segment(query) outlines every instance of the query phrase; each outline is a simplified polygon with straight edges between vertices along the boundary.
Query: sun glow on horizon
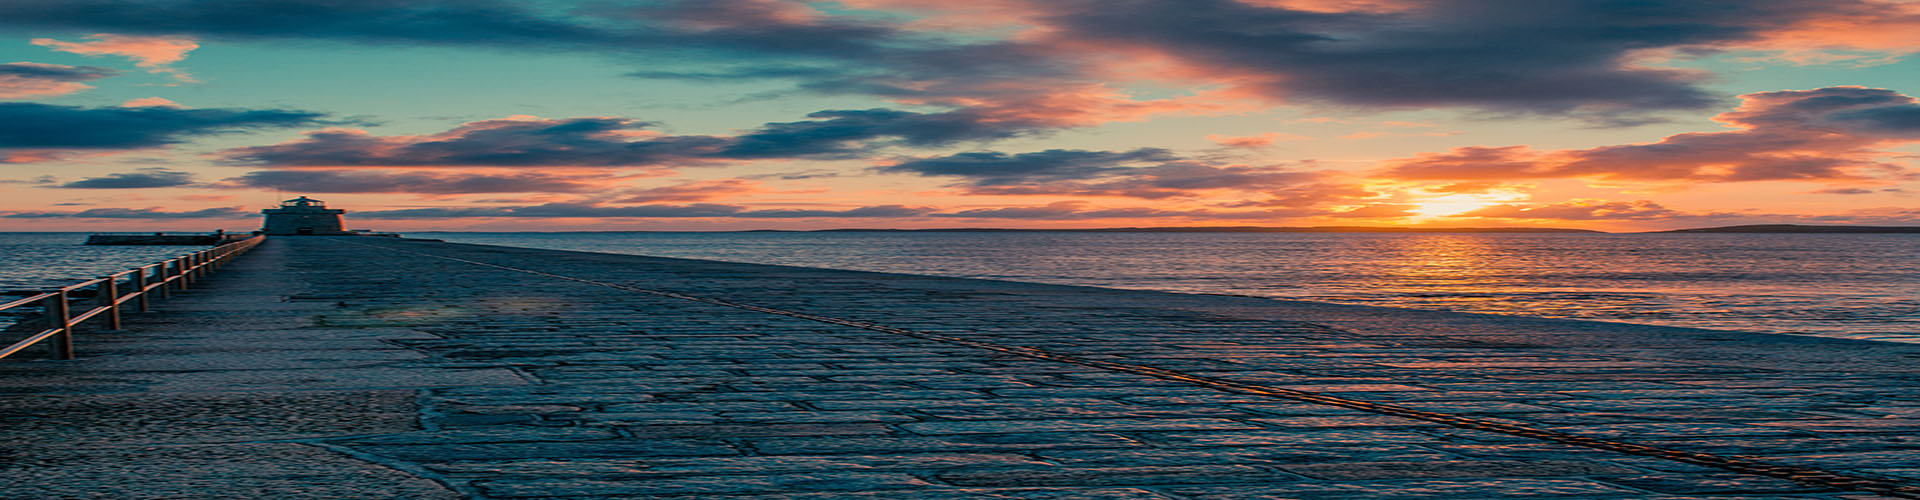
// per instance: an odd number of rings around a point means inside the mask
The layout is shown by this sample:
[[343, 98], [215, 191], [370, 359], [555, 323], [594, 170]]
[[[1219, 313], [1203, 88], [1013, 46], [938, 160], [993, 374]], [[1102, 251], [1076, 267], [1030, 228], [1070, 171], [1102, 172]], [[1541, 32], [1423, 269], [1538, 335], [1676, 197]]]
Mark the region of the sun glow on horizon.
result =
[[1481, 194], [1452, 194], [1419, 200], [1410, 203], [1416, 207], [1409, 210], [1415, 219], [1437, 219], [1456, 215], [1513, 201], [1513, 196]]

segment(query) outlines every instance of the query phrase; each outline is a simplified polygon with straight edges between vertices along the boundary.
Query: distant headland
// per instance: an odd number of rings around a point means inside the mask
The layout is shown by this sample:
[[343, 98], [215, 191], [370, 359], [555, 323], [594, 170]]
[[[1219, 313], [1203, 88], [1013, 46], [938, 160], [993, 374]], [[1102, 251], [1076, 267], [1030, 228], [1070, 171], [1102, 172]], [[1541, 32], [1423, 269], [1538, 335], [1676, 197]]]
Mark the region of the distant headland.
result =
[[[1164, 227], [1057, 228], [1040, 229], [1030, 228], [935, 228], [913, 229], [883, 228], [853, 228], [801, 230], [760, 229], [709, 232], [744, 233], [1011, 233], [1036, 232], [1121, 233], [1410, 233], [1617, 234], [1599, 230], [1541, 227], [1497, 227], [1339, 226], [1273, 227], [1263, 226], [1168, 226]], [[1699, 233], [1920, 233], [1920, 226], [1863, 226], [1763, 224], [1639, 232], [1626, 234]], [[616, 231], [566, 231], [562, 232], [612, 233], [683, 232], [679, 231], [620, 230]], [[448, 231], [424, 231], [431, 233]]]
[[[1177, 233], [1570, 233], [1609, 234], [1604, 231], [1581, 229], [1537, 227], [1410, 227], [1342, 226], [1280, 227], [1251, 226], [1187, 226], [1183, 227], [1137, 227], [1058, 229], [963, 228], [907, 229], [835, 229], [795, 232], [1154, 232]], [[1765, 225], [1747, 225], [1655, 231], [1649, 233], [1920, 233], [1920, 227], [1908, 226], [1859, 226], [1769, 224]], [[789, 232], [776, 230], [762, 230], [756, 232]]]
[[1910, 226], [1874, 226], [1765, 224], [1761, 225], [1745, 225], [1658, 231], [1660, 233], [1920, 233], [1920, 227]]

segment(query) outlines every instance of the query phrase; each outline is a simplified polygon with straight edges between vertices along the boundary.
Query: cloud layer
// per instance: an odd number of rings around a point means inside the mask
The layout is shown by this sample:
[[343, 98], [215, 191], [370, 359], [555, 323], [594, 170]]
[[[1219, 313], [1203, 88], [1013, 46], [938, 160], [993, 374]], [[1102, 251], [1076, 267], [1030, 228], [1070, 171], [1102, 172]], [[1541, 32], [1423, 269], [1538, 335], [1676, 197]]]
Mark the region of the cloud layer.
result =
[[[1422, 2], [1323, 2], [1280, 0], [1004, 0], [959, 3], [922, 0], [854, 0], [830, 10], [809, 3], [775, 0], [665, 0], [640, 4], [546, 5], [494, 1], [148, 0], [16, 0], [0, 5], [0, 25], [178, 37], [317, 40], [377, 44], [503, 47], [524, 50], [565, 50], [684, 63], [682, 69], [638, 72], [653, 77], [792, 79], [805, 91], [877, 95], [911, 104], [938, 104], [1002, 117], [1045, 118], [1060, 124], [1135, 119], [1143, 113], [1217, 111], [1217, 98], [1236, 97], [1281, 102], [1303, 101], [1375, 108], [1454, 106], [1508, 112], [1607, 114], [1710, 107], [1717, 98], [1700, 87], [1705, 74], [1658, 67], [1659, 58], [1726, 50], [1822, 52], [1865, 51], [1896, 56], [1920, 49], [1918, 10], [1912, 4], [1874, 0], [1602, 0], [1545, 3], [1525, 0], [1434, 0]], [[1119, 92], [1117, 83], [1158, 83], [1220, 91], [1206, 98], [1138, 100]], [[48, 42], [57, 47], [103, 51], [123, 40], [102, 35], [95, 43]], [[115, 49], [147, 62], [162, 60], [165, 53]]]
[[230, 109], [219, 108], [189, 109], [162, 107], [125, 108], [121, 107], [88, 108], [16, 102], [0, 102], [0, 149], [129, 149], [153, 147], [176, 143], [191, 137], [262, 128], [310, 125], [318, 122], [323, 114], [303, 111]]
[[1033, 128], [1030, 123], [992, 119], [966, 112], [923, 113], [883, 109], [819, 111], [808, 115], [811, 120], [771, 123], [732, 136], [668, 135], [648, 130], [652, 123], [622, 118], [594, 117], [559, 119], [516, 118], [471, 122], [443, 133], [412, 136], [375, 136], [362, 131], [334, 129], [311, 132], [301, 141], [229, 150], [224, 153], [236, 162], [264, 166], [365, 166], [412, 167], [435, 166], [536, 166], [625, 167], [690, 165], [717, 161], [777, 158], [839, 158], [891, 145], [934, 146], [964, 141], [999, 139], [1019, 135]]
[[550, 203], [538, 205], [516, 206], [427, 208], [368, 211], [357, 212], [356, 217], [378, 219], [426, 219], [484, 217], [511, 218], [719, 218], [789, 219], [802, 218], [891, 218], [920, 216], [932, 212], [932, 209], [891, 205], [871, 206], [837, 210], [801, 209], [753, 209], [736, 205], [702, 203], [683, 205], [648, 205], [614, 206], [579, 203]]
[[317, 170], [276, 170], [248, 172], [240, 177], [225, 180], [219, 187], [269, 189], [280, 191], [316, 193], [403, 193], [436, 194], [511, 193], [530, 192], [553, 193], [572, 193], [592, 191], [605, 187], [609, 177], [604, 175], [573, 175], [542, 173], [494, 173], [397, 172]]
[[958, 184], [972, 194], [1114, 196], [1155, 199], [1189, 196], [1212, 190], [1259, 191], [1312, 181], [1323, 177], [1324, 173], [1295, 171], [1279, 166], [1222, 165], [1185, 158], [1163, 149], [1142, 148], [1128, 151], [1049, 150], [1028, 153], [970, 152], [934, 157], [910, 158], [877, 169], [880, 171], [962, 179]]
[[108, 176], [89, 178], [57, 185], [61, 188], [82, 189], [137, 189], [184, 186], [193, 184], [193, 174], [157, 168], [151, 168], [134, 172], [109, 174]]
[[1736, 130], [1672, 135], [1656, 142], [1572, 150], [1538, 151], [1523, 146], [1467, 147], [1390, 162], [1387, 174], [1401, 179], [1480, 180], [1575, 177], [1620, 181], [1730, 182], [1780, 180], [1823, 181], [1857, 181], [1901, 178], [1911, 175], [1905, 168], [1879, 160], [1892, 154], [1878, 148], [1920, 142], [1920, 100], [1890, 90], [1847, 86], [1745, 94], [1743, 106], [1714, 118]]
[[22, 211], [10, 212], [0, 212], [0, 218], [19, 219], [58, 219], [67, 218], [90, 219], [194, 219], [227, 218], [246, 216], [249, 212], [239, 207], [220, 207], [197, 210], [181, 211], [170, 211], [160, 208], [129, 209], [125, 208], [99, 208], [73, 212]]
[[113, 76], [116, 72], [110, 69], [90, 66], [74, 66], [25, 62], [0, 63], [0, 99], [18, 99], [52, 97], [70, 94], [93, 88], [85, 82]]

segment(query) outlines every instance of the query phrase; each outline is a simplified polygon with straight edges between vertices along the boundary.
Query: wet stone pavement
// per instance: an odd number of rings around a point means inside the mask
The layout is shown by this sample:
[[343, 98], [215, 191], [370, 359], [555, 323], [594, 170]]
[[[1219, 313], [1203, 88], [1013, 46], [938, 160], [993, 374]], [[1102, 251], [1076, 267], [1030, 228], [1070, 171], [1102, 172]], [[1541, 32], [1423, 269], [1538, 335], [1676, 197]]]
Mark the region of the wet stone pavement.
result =
[[[126, 330], [80, 335], [80, 361], [0, 360], [0, 498], [556, 498], [953, 499], [1887, 498], [1859, 487], [1808, 482], [1369, 410], [1371, 403], [1469, 421], [1845, 474], [1881, 487], [1920, 482], [1920, 346], [1557, 320], [1548, 320], [368, 238], [276, 238], [151, 313], [129, 315]], [[1237, 383], [1307, 399], [1221, 388]], [[1358, 407], [1309, 401], [1318, 397], [1363, 403]]]

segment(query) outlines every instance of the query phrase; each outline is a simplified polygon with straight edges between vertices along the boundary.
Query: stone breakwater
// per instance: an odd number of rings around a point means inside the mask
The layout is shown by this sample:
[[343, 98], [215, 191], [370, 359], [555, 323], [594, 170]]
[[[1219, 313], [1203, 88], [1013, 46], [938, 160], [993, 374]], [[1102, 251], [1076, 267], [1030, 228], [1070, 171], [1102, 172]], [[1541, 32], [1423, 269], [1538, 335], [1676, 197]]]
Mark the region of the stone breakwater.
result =
[[151, 314], [128, 316], [125, 331], [82, 333], [79, 360], [0, 362], [1, 498], [889, 498], [1209, 499], [1276, 498], [1905, 498], [1920, 474], [1920, 346], [1623, 325], [381, 239], [276, 238]]

